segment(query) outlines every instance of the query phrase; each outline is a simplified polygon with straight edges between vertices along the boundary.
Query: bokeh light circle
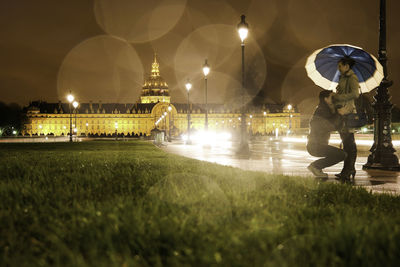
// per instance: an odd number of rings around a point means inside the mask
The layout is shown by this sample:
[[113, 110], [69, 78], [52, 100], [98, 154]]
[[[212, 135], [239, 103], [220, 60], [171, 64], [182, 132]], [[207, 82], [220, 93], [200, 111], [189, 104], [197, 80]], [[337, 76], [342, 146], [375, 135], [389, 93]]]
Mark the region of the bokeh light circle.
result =
[[130, 42], [147, 42], [161, 37], [171, 31], [180, 19], [186, 7], [186, 0], [149, 0], [143, 1], [121, 0], [117, 1], [101, 0], [95, 0], [94, 5], [94, 11], [97, 23], [108, 34], [122, 38]]
[[[237, 31], [235, 26], [218, 24], [204, 26], [194, 31], [185, 38], [178, 47], [175, 58], [175, 73], [178, 84], [184, 84], [188, 78], [193, 82], [203, 79], [202, 66], [206, 57], [211, 68], [210, 76], [214, 71], [220, 74], [216, 76], [223, 77], [221, 74], [225, 74], [224, 79], [228, 80], [231, 88], [214, 88], [221, 96], [231, 94], [229, 98], [221, 99], [224, 103], [228, 102], [232, 99], [238, 97], [240, 101], [231, 103], [236, 107], [249, 102], [256, 96], [263, 87], [266, 75], [267, 68], [263, 53], [255, 39], [251, 35], [246, 41], [245, 49], [246, 95], [244, 98], [240, 95], [241, 85], [241, 46]], [[240, 80], [240, 85], [236, 82]]]
[[[326, 13], [323, 8], [321, 1], [309, 0], [305, 0], [299, 1], [291, 0], [288, 6], [288, 14], [287, 21], [291, 31], [290, 32], [294, 34], [299, 42], [300, 42], [306, 47], [312, 48], [317, 47], [322, 47], [328, 43], [332, 41], [330, 24], [328, 23], [328, 19]], [[307, 16], [303, 14], [311, 14]]]
[[280, 1], [281, 0], [265, 1], [260, 1], [254, 0], [251, 1], [246, 13], [246, 19], [249, 24], [249, 29], [257, 40], [265, 39], [267, 40], [271, 38], [271, 37], [268, 33], [275, 20], [278, 15], [277, 5], [276, 1]]
[[99, 100], [109, 102], [121, 102], [128, 103], [136, 102], [141, 90], [143, 79], [143, 67], [140, 59], [135, 50], [130, 44], [123, 40], [113, 37], [103, 35], [88, 39], [78, 45], [71, 50], [64, 59], [59, 70], [58, 75], [57, 86], [59, 99], [63, 99], [71, 89], [79, 101]]

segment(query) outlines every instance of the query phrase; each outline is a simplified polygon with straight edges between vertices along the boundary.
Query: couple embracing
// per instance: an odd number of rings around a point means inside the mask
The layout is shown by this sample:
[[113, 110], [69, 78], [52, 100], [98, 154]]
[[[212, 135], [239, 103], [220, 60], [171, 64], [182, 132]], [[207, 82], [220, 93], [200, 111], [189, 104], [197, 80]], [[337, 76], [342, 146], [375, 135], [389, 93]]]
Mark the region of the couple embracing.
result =
[[[307, 150], [312, 156], [323, 157], [311, 163], [307, 168], [317, 177], [327, 179], [328, 175], [322, 171], [323, 169], [344, 161], [342, 172], [335, 175], [343, 181], [354, 179], [356, 172], [355, 165], [357, 154], [357, 148], [355, 143], [354, 134], [350, 128], [346, 124], [346, 115], [355, 112], [355, 100], [359, 95], [359, 84], [358, 79], [352, 69], [355, 62], [351, 57], [343, 57], [338, 62], [338, 69], [340, 73], [339, 82], [335, 92], [328, 90], [324, 90], [319, 93], [319, 103], [310, 121], [310, 132], [308, 137]], [[343, 149], [328, 145], [331, 131], [338, 131], [342, 140], [343, 145]]]

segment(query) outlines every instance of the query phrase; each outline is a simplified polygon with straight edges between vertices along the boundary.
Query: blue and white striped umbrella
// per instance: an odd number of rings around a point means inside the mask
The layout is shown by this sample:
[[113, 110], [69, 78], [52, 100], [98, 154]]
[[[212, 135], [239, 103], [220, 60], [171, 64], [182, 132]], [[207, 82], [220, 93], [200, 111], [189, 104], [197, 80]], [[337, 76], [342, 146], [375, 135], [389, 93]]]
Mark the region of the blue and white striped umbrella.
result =
[[339, 59], [345, 56], [348, 56], [355, 60], [355, 64], [352, 68], [358, 78], [362, 93], [371, 91], [379, 85], [384, 76], [382, 66], [374, 56], [364, 51], [362, 48], [349, 45], [336, 44], [314, 51], [308, 58], [305, 67], [308, 75], [314, 83], [322, 88], [335, 91], [339, 80], [340, 73], [337, 66]]

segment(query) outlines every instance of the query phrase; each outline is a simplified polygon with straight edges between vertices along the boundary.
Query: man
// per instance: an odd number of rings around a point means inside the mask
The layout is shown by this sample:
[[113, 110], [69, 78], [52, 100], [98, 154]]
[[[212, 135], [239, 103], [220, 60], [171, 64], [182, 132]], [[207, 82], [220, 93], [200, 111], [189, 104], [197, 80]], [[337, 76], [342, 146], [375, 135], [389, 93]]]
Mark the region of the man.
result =
[[336, 110], [332, 98], [334, 94], [331, 90], [322, 90], [319, 95], [319, 103], [310, 121], [310, 132], [308, 137], [307, 150], [312, 156], [319, 157], [323, 157], [311, 163], [307, 168], [318, 178], [327, 178], [328, 174], [324, 173], [322, 170], [327, 167], [334, 165], [341, 161], [345, 160], [346, 154], [343, 150], [329, 145], [330, 132], [335, 131], [340, 131], [343, 125], [342, 115], [348, 113], [348, 108], [344, 107], [340, 109]]

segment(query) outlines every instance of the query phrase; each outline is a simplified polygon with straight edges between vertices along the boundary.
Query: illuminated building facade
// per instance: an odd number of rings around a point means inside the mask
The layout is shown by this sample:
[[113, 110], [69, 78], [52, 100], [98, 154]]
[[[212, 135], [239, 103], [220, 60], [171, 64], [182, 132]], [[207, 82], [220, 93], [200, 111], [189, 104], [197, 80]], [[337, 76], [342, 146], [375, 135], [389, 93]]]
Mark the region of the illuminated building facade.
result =
[[[155, 55], [152, 65], [151, 76], [144, 81], [139, 103], [134, 104], [106, 103], [81, 103], [75, 110], [71, 105], [73, 130], [74, 134], [90, 136], [108, 136], [117, 134], [128, 136], [149, 136], [154, 128], [167, 131], [171, 130], [172, 136], [177, 136], [187, 131], [187, 117], [188, 107], [186, 103], [172, 103], [167, 84], [160, 75], [159, 64]], [[36, 101], [30, 103], [26, 110], [28, 119], [23, 134], [28, 135], [46, 135], [65, 136], [69, 134], [70, 124], [70, 104], [61, 102], [55, 103]], [[300, 114], [289, 106], [273, 104], [267, 104], [247, 111], [248, 132], [252, 135], [276, 134], [286, 134], [289, 129], [293, 132], [300, 127]], [[208, 104], [208, 118], [209, 130], [233, 131], [240, 128], [240, 109], [234, 110], [222, 104]], [[191, 104], [189, 108], [191, 115], [191, 128], [195, 130], [203, 130], [205, 123], [205, 104]], [[156, 123], [164, 114], [164, 117], [156, 127]]]

